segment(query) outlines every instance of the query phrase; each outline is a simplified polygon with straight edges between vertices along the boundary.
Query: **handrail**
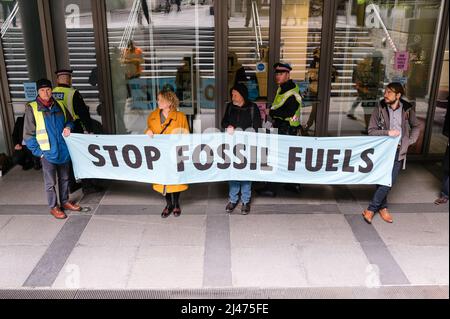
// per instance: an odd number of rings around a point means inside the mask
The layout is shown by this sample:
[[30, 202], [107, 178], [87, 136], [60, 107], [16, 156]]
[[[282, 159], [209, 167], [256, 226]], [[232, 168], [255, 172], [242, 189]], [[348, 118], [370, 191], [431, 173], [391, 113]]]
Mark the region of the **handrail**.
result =
[[256, 1], [252, 0], [252, 16], [253, 24], [255, 32], [256, 47], [256, 51], [258, 58], [258, 60], [261, 60], [260, 45], [261, 47], [263, 43], [262, 40], [262, 35], [260, 21], [259, 14], [257, 6]]
[[139, 12], [141, 9], [141, 4], [140, 0], [134, 0], [130, 13], [127, 20], [127, 24], [126, 25], [119, 45], [119, 49], [120, 49], [122, 53], [121, 54], [123, 58], [124, 50], [127, 46], [129, 40], [133, 38], [135, 27], [134, 27], [137, 21], [138, 16]]
[[381, 17], [381, 16], [378, 10], [377, 11], [377, 6], [372, 2], [374, 1], [370, 1], [370, 3], [367, 7], [369, 8], [370, 7], [372, 8], [374, 12], [376, 17], [379, 21], [380, 22], [384, 32], [394, 52], [398, 52], [398, 50], [388, 30], [387, 29], [385, 24]]
[[10, 26], [18, 11], [19, 7], [18, 3], [16, 3], [13, 9], [5, 20], [1, 28], [1, 38], [3, 38]]

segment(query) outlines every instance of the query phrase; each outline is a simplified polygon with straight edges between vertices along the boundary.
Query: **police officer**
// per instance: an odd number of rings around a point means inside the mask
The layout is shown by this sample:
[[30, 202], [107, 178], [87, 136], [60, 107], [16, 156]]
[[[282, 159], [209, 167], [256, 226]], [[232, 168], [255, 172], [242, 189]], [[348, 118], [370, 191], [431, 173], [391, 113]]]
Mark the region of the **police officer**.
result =
[[[53, 96], [59, 101], [63, 102], [63, 103], [69, 111], [74, 121], [74, 126], [73, 133], [88, 134], [93, 133], [93, 122], [90, 115], [89, 108], [85, 103], [82, 96], [78, 90], [72, 87], [72, 76], [73, 70], [65, 69], [60, 69], [55, 72], [57, 76], [57, 85], [53, 90]], [[88, 180], [83, 180], [81, 185], [76, 183], [73, 172], [72, 171], [70, 179], [70, 187], [71, 193], [82, 187], [83, 189], [83, 193], [91, 193], [101, 191], [101, 188], [94, 185], [92, 181]]]
[[290, 72], [292, 69], [289, 64], [281, 63], [277, 63], [274, 65], [275, 73], [275, 80], [277, 85], [279, 86], [274, 100], [270, 109], [269, 114], [272, 119], [273, 126], [278, 129], [278, 134], [285, 135], [296, 135], [300, 126], [300, 113], [302, 105], [302, 101], [299, 88], [290, 78]]
[[92, 133], [92, 120], [89, 111], [89, 107], [85, 103], [79, 91], [72, 87], [72, 70], [60, 69], [55, 72], [57, 76], [57, 86], [53, 90], [53, 96], [58, 100], [64, 102], [64, 103], [71, 114], [74, 120], [75, 127], [73, 133]]
[[[42, 79], [36, 82], [38, 95], [34, 101], [27, 104], [25, 110], [23, 138], [28, 149], [31, 150], [34, 156], [41, 158], [46, 193], [51, 215], [58, 219], [63, 219], [68, 216], [60, 209], [75, 211], [80, 211], [81, 207], [79, 205], [69, 202], [69, 192], [70, 156], [67, 146], [63, 138], [69, 136], [73, 128], [72, 116], [61, 102], [55, 100], [52, 96], [52, 86], [50, 81], [46, 79]], [[57, 201], [56, 186], [58, 182], [59, 196], [61, 206], [59, 206]]]
[[[290, 78], [290, 72], [292, 71], [292, 67], [288, 64], [279, 62], [274, 65], [275, 75], [275, 81], [278, 86], [278, 89], [275, 98], [269, 111], [269, 115], [272, 119], [273, 127], [278, 130], [278, 134], [285, 135], [291, 135], [296, 136], [300, 127], [300, 114], [302, 106], [302, 101], [299, 87]], [[273, 184], [267, 184], [264, 188], [257, 191], [260, 195], [267, 196], [276, 196], [275, 188]], [[300, 185], [296, 184], [288, 184], [284, 186], [288, 190], [298, 193], [300, 192]]]

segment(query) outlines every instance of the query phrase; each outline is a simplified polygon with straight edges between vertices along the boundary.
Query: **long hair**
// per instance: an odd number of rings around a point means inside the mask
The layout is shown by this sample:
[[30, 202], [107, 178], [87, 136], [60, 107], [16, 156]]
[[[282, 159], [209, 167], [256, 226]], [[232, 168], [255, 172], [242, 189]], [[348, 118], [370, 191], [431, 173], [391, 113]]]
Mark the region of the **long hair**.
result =
[[158, 96], [162, 96], [160, 97], [170, 103], [170, 111], [177, 110], [179, 106], [180, 102], [178, 98], [174, 92], [170, 90], [161, 90], [158, 94]]

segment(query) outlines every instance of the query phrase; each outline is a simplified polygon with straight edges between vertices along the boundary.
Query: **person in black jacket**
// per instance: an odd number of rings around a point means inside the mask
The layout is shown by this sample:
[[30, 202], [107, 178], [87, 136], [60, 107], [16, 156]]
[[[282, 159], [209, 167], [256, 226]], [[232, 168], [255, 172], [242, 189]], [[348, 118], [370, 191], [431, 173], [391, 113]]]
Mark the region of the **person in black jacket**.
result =
[[39, 158], [33, 156], [31, 151], [27, 147], [23, 141], [23, 136], [24, 116], [21, 116], [16, 119], [12, 136], [14, 146], [13, 161], [14, 165], [19, 164], [25, 170], [31, 169], [33, 166], [37, 170], [41, 169], [41, 164]]
[[[290, 77], [290, 72], [292, 71], [292, 67], [288, 64], [279, 62], [274, 65], [275, 75], [275, 81], [278, 86], [277, 93], [268, 114], [272, 120], [273, 127], [277, 129], [279, 135], [285, 135], [296, 136], [300, 126], [300, 113], [302, 106], [302, 100], [299, 87], [295, 83]], [[276, 190], [276, 185], [273, 183], [266, 183], [263, 188], [257, 189], [256, 191], [259, 195], [264, 196], [275, 197], [277, 193]], [[289, 191], [299, 194], [301, 192], [301, 188], [300, 184], [285, 184], [284, 188]]]
[[[233, 134], [235, 129], [250, 130], [258, 132], [258, 129], [262, 127], [262, 123], [259, 109], [255, 103], [248, 101], [248, 89], [243, 83], [237, 83], [230, 89], [230, 94], [232, 102], [228, 103], [221, 125], [229, 134]], [[242, 203], [241, 214], [246, 215], [250, 213], [251, 190], [252, 181], [229, 181], [229, 202], [226, 207], [226, 212], [230, 213], [237, 207], [239, 200], [239, 193], [241, 193], [241, 199]]]

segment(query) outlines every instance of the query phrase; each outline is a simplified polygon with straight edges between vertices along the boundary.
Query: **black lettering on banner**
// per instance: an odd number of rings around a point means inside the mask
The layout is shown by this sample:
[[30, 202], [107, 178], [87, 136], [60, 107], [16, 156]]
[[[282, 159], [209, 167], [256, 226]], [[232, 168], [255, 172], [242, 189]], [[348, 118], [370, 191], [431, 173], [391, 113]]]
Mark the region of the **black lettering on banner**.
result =
[[359, 172], [362, 173], [368, 173], [372, 171], [373, 169], [374, 164], [372, 160], [370, 159], [368, 155], [370, 154], [374, 154], [374, 148], [373, 148], [365, 150], [361, 154], [361, 159], [368, 165], [365, 167], [359, 166]]
[[335, 164], [339, 163], [339, 160], [334, 157], [338, 155], [342, 152], [340, 150], [334, 149], [329, 149], [327, 153], [327, 158], [326, 171], [338, 171], [338, 168], [334, 166]]
[[302, 153], [303, 148], [301, 147], [291, 147], [289, 148], [288, 163], [288, 171], [295, 171], [297, 162], [301, 162], [301, 157], [297, 156], [298, 154]]
[[103, 146], [103, 149], [107, 151], [108, 151], [111, 161], [113, 167], [119, 167], [119, 164], [117, 159], [116, 152], [118, 150], [117, 146], [111, 145], [113, 146]]
[[257, 162], [258, 150], [257, 146], [251, 146], [250, 149], [250, 170], [256, 170], [257, 168]]
[[228, 169], [231, 165], [231, 158], [224, 152], [230, 150], [230, 145], [228, 144], [222, 144], [218, 147], [218, 151], [220, 158], [225, 162], [221, 163], [218, 163], [217, 166], [220, 169]]
[[[201, 171], [204, 171], [209, 169], [213, 165], [214, 159], [214, 155], [213, 151], [210, 146], [209, 146], [205, 144], [202, 144], [197, 146], [194, 150], [193, 155], [193, 163], [195, 168]], [[207, 160], [205, 164], [200, 163], [200, 156], [201, 152], [206, 152], [207, 156]]]
[[[141, 167], [142, 163], [142, 156], [140, 151], [139, 148], [134, 145], [128, 144], [129, 145], [125, 145], [122, 149], [122, 155], [124, 160], [127, 165], [131, 168], [137, 169]], [[132, 162], [130, 156], [130, 151], [134, 153], [135, 157], [135, 163]]]
[[246, 150], [246, 145], [244, 144], [236, 144], [233, 151], [235, 156], [240, 160], [240, 163], [236, 163], [236, 162], [233, 163], [233, 167], [237, 169], [244, 169], [247, 165], [247, 158], [240, 152]]
[[96, 166], [101, 167], [105, 166], [106, 162], [105, 158], [103, 156], [96, 152], [100, 150], [100, 146], [99, 145], [91, 144], [88, 146], [88, 150], [91, 155], [95, 157], [98, 161], [99, 162], [91, 162]]
[[268, 151], [269, 151], [267, 147], [262, 147], [261, 150], [261, 170], [264, 171], [272, 171], [273, 169], [273, 167], [269, 165], [268, 164]]
[[177, 171], [179, 172], [183, 172], [185, 169], [184, 161], [189, 159], [189, 157], [184, 155], [183, 153], [189, 150], [189, 146], [187, 145], [183, 145], [181, 146], [177, 146], [176, 150], [177, 154]]
[[317, 153], [315, 165], [313, 167], [313, 149], [311, 148], [307, 148], [306, 151], [305, 162], [305, 166], [306, 170], [313, 172], [316, 172], [321, 170], [323, 166], [324, 160], [324, 149], [317, 149]]
[[345, 153], [343, 167], [343, 172], [354, 172], [354, 170], [355, 170], [353, 166], [350, 166], [350, 163], [352, 155], [352, 150], [345, 150]]
[[145, 146], [144, 148], [146, 159], [147, 164], [147, 168], [150, 170], [153, 170], [153, 162], [155, 162], [159, 160], [161, 155], [160, 151], [156, 147], [150, 146]]

